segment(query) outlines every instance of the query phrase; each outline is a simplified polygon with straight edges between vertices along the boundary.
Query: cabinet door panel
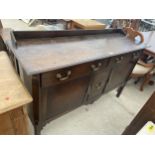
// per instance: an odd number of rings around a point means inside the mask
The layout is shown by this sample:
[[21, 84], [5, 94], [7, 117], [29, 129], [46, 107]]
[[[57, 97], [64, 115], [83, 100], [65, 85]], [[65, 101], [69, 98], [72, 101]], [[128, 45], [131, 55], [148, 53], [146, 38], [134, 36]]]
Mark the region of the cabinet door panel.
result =
[[94, 101], [99, 97], [100, 97], [103, 92], [104, 89], [108, 79], [110, 69], [109, 71], [109, 67], [108, 67], [104, 69], [99, 71], [92, 75], [91, 81], [88, 92], [87, 103], [90, 103]]
[[133, 56], [132, 54], [128, 54], [126, 55], [113, 58], [113, 60], [111, 62], [112, 68], [110, 76], [106, 87], [105, 92], [107, 92], [117, 87], [124, 82], [125, 82], [125, 81], [132, 69], [134, 65], [134, 62], [132, 60]]
[[85, 96], [88, 87], [89, 81], [89, 76], [88, 76], [67, 82], [60, 85], [56, 85], [47, 89], [47, 114], [46, 119], [53, 117], [62, 113], [66, 112], [79, 106], [82, 105], [84, 96]]

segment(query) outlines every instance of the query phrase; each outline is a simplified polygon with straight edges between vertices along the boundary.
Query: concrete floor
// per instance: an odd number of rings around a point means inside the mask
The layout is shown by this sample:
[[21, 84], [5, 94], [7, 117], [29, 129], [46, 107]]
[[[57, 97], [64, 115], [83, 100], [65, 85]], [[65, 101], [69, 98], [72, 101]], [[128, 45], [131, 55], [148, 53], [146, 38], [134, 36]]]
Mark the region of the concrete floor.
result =
[[[115, 97], [115, 96], [116, 91], [115, 90], [104, 95], [100, 97], [97, 101], [90, 105], [85, 105], [78, 108], [52, 121], [44, 127], [40, 134], [94, 134], [101, 135], [99, 134], [117, 135], [121, 134], [123, 131], [131, 121], [148, 99], [155, 89], [155, 86], [148, 86], [150, 85], [145, 86], [145, 88], [143, 92], [139, 91], [139, 84], [135, 85], [132, 80], [130, 81], [129, 81], [122, 94], [119, 98]], [[34, 27], [28, 27], [24, 22], [17, 20], [2, 20], [2, 23], [4, 27], [9, 27], [14, 29], [15, 30], [24, 30], [37, 29]]]
[[120, 135], [135, 116], [148, 99], [155, 89], [154, 86], [150, 86], [148, 85], [146, 86], [144, 91], [142, 92], [139, 91], [139, 84], [134, 86], [133, 81], [130, 81], [125, 88], [122, 94], [119, 98], [115, 97], [115, 96], [116, 91], [115, 90], [104, 95], [100, 97], [97, 101], [90, 105], [85, 105], [78, 108], [54, 120], [45, 126], [42, 131], [41, 134], [94, 134], [101, 135], [99, 134], [110, 135]]

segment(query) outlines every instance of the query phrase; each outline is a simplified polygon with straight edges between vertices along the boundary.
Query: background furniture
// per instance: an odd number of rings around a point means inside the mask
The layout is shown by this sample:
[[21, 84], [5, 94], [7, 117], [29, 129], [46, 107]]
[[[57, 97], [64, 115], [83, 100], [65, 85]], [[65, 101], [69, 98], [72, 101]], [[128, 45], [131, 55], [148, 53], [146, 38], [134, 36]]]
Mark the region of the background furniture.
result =
[[102, 94], [119, 87], [117, 96], [119, 96], [125, 85], [144, 47], [143, 43], [137, 45], [132, 41], [131, 41], [121, 29], [108, 29], [104, 30], [91, 30], [69, 31], [26, 31], [21, 31], [12, 32], [5, 30], [1, 33], [8, 49], [8, 53], [17, 71], [20, 75], [26, 86], [33, 97], [33, 108], [34, 112], [33, 115], [36, 134], [40, 134], [40, 131], [45, 124], [51, 120], [81, 105], [91, 103], [101, 96]]
[[137, 132], [149, 121], [153, 121], [151, 122], [155, 123], [155, 91], [146, 103], [142, 108], [140, 111], [129, 125], [122, 134], [125, 135], [132, 135], [137, 134]]
[[137, 31], [139, 30], [140, 22], [142, 20], [138, 19], [114, 19], [112, 22], [111, 27], [114, 28], [121, 28], [128, 27], [132, 28]]
[[78, 28], [88, 30], [92, 30], [105, 29], [106, 27], [106, 25], [97, 21], [89, 19], [72, 19], [70, 22], [70, 29], [74, 29]]
[[2, 50], [6, 51], [6, 47], [4, 42], [1, 36], [0, 37], [0, 51], [4, 51]]
[[155, 29], [155, 20], [153, 19], [141, 19], [139, 29], [139, 31], [145, 32], [143, 31], [154, 31]]
[[155, 82], [151, 81], [152, 79], [153, 74], [154, 76], [155, 70], [155, 63], [146, 62], [151, 59], [153, 60], [155, 57], [155, 48], [154, 44], [155, 40], [155, 33], [154, 31], [151, 31], [147, 32], [142, 32], [142, 33], [144, 37], [144, 44], [148, 45], [147, 46], [144, 51], [142, 56], [141, 57], [140, 62], [139, 60], [135, 67], [131, 75], [131, 77], [136, 78], [138, 79], [135, 82], [135, 84], [139, 82], [142, 77], [143, 79], [143, 81], [140, 87], [141, 92], [142, 91], [145, 84], [149, 83], [153, 84]]
[[3, 28], [1, 20], [0, 21], [0, 29]]
[[8, 56], [7, 56], [6, 52], [0, 52], [0, 134], [28, 134], [27, 118], [28, 116], [25, 107], [25, 105], [33, 101], [32, 100], [32, 99], [28, 92], [24, 87], [16, 74], [13, 68]]
[[139, 60], [135, 67], [134, 68], [131, 75], [132, 78], [138, 78], [138, 79], [135, 83], [135, 84], [141, 79], [139, 78], [143, 78], [143, 81], [141, 85], [140, 86], [140, 90], [143, 91], [144, 87], [144, 85], [148, 84], [150, 81], [155, 72], [154, 70], [155, 66], [155, 64], [147, 64], [142, 61]]

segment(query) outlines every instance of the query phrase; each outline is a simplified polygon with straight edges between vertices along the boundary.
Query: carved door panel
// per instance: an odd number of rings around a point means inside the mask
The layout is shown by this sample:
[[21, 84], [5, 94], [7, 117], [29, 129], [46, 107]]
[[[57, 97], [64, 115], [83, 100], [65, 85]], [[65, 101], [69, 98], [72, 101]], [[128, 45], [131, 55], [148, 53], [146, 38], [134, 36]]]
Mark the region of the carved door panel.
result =
[[89, 82], [89, 76], [84, 76], [86, 77], [83, 77], [73, 80], [67, 82], [62, 84], [55, 85], [51, 87], [47, 88], [46, 101], [47, 107], [46, 111], [47, 111], [46, 115], [46, 119], [49, 119], [50, 117], [54, 117], [60, 114], [64, 113], [73, 109], [83, 104], [83, 100], [87, 90]]
[[91, 102], [95, 101], [97, 98], [101, 96], [106, 85], [109, 73], [109, 70], [107, 69], [103, 69], [105, 70], [102, 70], [93, 75], [90, 86], [89, 91], [89, 95], [88, 100]]

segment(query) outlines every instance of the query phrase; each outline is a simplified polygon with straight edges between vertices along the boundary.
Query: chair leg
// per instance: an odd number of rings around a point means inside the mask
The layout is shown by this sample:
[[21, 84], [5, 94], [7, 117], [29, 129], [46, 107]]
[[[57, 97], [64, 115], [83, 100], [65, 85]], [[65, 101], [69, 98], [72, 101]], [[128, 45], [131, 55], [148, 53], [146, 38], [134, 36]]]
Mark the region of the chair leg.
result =
[[140, 91], [143, 91], [144, 87], [144, 84], [145, 86], [148, 82], [149, 84], [150, 78], [151, 80], [151, 75], [149, 74], [147, 74], [144, 78], [144, 79], [140, 87]]

